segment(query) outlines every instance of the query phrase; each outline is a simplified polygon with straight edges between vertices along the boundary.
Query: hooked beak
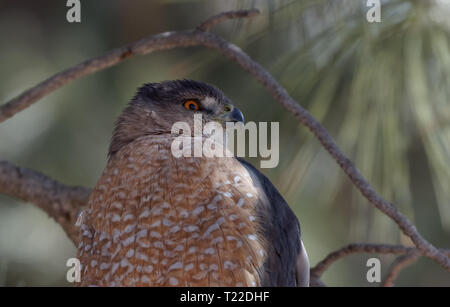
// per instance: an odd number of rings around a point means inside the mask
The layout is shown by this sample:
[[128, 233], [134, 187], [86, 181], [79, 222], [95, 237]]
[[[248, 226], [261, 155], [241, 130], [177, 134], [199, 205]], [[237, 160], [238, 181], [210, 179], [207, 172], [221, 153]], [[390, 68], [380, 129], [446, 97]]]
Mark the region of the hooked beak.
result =
[[222, 120], [225, 122], [240, 122], [244, 123], [244, 117], [242, 113], [238, 108], [234, 107], [233, 108], [230, 112], [229, 112], [223, 115]]

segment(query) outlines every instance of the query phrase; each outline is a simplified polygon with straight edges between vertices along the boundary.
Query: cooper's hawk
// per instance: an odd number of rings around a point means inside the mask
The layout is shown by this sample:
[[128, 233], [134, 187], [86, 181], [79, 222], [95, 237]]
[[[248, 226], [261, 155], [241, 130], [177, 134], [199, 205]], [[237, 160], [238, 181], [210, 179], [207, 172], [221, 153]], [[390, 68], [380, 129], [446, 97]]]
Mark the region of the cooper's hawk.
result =
[[81, 285], [121, 286], [304, 286], [309, 284], [309, 268], [308, 259], [300, 238], [300, 227], [297, 219], [280, 194], [268, 179], [249, 163], [234, 157], [174, 157], [171, 152], [171, 145], [175, 137], [171, 132], [172, 124], [182, 121], [193, 125], [193, 114], [203, 114], [203, 122], [218, 121], [223, 123], [231, 121], [243, 121], [242, 114], [219, 89], [204, 83], [188, 80], [144, 84], [117, 120], [110, 148], [107, 166], [92, 193], [81, 226], [81, 242], [78, 247], [78, 256], [81, 262]]

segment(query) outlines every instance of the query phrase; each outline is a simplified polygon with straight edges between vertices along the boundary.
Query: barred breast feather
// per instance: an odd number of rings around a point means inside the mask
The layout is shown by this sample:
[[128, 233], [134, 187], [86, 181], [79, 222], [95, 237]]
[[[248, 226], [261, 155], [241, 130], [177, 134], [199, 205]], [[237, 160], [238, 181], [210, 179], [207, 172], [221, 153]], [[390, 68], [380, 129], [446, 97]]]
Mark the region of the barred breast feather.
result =
[[78, 256], [81, 262], [81, 286], [261, 286], [261, 269], [266, 260], [266, 244], [261, 226], [261, 212], [255, 209], [260, 195], [246, 167], [233, 157], [216, 158], [198, 157], [174, 157], [171, 152], [172, 137], [144, 136], [125, 146], [112, 156], [91, 195], [80, 229], [81, 240], [78, 249]]

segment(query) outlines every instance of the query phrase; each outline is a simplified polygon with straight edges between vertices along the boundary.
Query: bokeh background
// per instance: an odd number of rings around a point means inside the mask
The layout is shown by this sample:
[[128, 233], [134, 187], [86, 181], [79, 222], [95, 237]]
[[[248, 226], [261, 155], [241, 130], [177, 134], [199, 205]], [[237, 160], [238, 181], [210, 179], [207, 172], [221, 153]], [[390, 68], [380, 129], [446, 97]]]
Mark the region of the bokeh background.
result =
[[[190, 28], [212, 15], [225, 10], [258, 7], [263, 15], [249, 20], [228, 21], [213, 30], [240, 46], [274, 75], [296, 100], [309, 110], [329, 131], [381, 195], [395, 203], [404, 214], [415, 222], [422, 234], [436, 246], [450, 247], [450, 51], [450, 0], [382, 0], [382, 23], [367, 23], [365, 0], [255, 0], [251, 1], [215, 0], [204, 1], [180, 0], [163, 1], [115, 0], [82, 1], [81, 23], [67, 23], [65, 1], [0, 0], [0, 103], [4, 102], [60, 70], [145, 36], [171, 30]], [[69, 185], [93, 186], [105, 165], [107, 149], [114, 121], [139, 85], [145, 82], [182, 78], [192, 78], [215, 84], [225, 92], [244, 113], [248, 121], [280, 121], [280, 163], [277, 168], [263, 170], [282, 193], [301, 221], [304, 239], [312, 266], [330, 252], [350, 242], [410, 244], [393, 222], [376, 210], [362, 198], [334, 162], [296, 119], [273, 100], [261, 86], [237, 65], [202, 46], [156, 53], [128, 60], [119, 65], [76, 81], [55, 92], [0, 125], [0, 159], [37, 170]], [[65, 281], [67, 259], [76, 255], [75, 248], [55, 222], [34, 206], [0, 195], [0, 285], [71, 285]], [[366, 281], [366, 260], [374, 255], [355, 255], [337, 262], [322, 277], [327, 286], [375, 286]], [[428, 259], [422, 259], [400, 274], [397, 286], [450, 286], [450, 274]], [[382, 274], [386, 274], [394, 257], [382, 256]]]

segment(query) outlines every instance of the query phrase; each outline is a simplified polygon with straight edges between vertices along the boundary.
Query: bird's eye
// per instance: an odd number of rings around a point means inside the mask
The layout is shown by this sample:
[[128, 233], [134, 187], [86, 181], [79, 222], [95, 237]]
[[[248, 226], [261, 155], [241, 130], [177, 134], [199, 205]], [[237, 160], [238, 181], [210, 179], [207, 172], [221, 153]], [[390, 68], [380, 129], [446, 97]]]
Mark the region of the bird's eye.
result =
[[184, 102], [183, 106], [188, 110], [194, 111], [198, 111], [199, 109], [199, 103], [193, 100], [189, 100], [185, 102]]
[[230, 112], [232, 109], [233, 108], [229, 105], [225, 105], [224, 109], [226, 113], [227, 112]]

